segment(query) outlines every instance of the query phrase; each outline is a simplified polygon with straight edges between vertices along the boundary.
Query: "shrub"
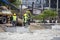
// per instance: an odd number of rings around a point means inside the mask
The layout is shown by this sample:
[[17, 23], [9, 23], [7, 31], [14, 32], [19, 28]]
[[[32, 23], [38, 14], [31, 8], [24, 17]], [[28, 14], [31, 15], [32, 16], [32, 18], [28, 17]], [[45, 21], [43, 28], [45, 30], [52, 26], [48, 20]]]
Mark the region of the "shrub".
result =
[[57, 15], [56, 11], [50, 10], [45, 10], [44, 9], [43, 14], [45, 14], [46, 18], [55, 18]]
[[44, 21], [46, 19], [50, 19], [54, 18], [52, 19], [56, 18], [57, 14], [56, 11], [50, 10], [45, 10], [40, 14], [39, 15], [32, 17], [35, 19], [39, 20], [43, 20]]

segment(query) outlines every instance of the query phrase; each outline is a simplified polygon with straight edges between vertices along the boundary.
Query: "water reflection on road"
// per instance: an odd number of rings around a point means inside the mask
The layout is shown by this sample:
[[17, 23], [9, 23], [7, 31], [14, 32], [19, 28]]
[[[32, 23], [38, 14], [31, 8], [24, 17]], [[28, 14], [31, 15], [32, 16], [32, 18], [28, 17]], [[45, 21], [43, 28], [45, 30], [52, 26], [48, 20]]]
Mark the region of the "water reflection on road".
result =
[[[45, 32], [49, 33], [50, 35], [53, 34], [54, 37], [51, 40], [60, 40], [60, 34], [58, 34], [57, 32], [59, 32], [60, 33], [60, 25], [56, 24], [55, 25], [44, 25], [44, 26], [46, 29], [49, 29], [49, 30], [46, 30], [44, 29], [44, 30], [39, 30], [39, 32], [36, 33], [38, 33], [41, 32], [42, 33], [41, 35], [44, 35], [44, 33], [46, 34]], [[24, 26], [23, 27], [17, 26], [16, 27], [7, 27], [5, 28], [5, 31], [9, 32], [28, 33], [29, 32], [29, 28], [28, 27], [26, 28]], [[55, 30], [55, 32], [53, 31], [53, 33], [50, 32], [50, 31]], [[47, 34], [48, 36], [47, 37], [50, 37], [50, 36]], [[56, 35], [58, 35], [57, 37]], [[57, 33], [55, 34], [55, 33]], [[41, 31], [42, 31], [42, 32]], [[54, 34], [53, 33], [54, 33]], [[54, 35], [55, 35], [55, 36]], [[41, 36], [40, 36], [41, 37]], [[52, 36], [51, 37], [52, 37]]]
[[[6, 27], [4, 30], [7, 32], [29, 32], [29, 28], [27, 26], [25, 29], [25, 26], [20, 27], [22, 26], [17, 26], [15, 27]], [[45, 24], [42, 26], [46, 29], [51, 29], [60, 30], [60, 25], [56, 24], [58, 25], [54, 24], [56, 25], [51, 25]]]
[[17, 26], [15, 27], [6, 27], [5, 30], [7, 32], [19, 32], [20, 33], [29, 32], [29, 29], [24, 27]]

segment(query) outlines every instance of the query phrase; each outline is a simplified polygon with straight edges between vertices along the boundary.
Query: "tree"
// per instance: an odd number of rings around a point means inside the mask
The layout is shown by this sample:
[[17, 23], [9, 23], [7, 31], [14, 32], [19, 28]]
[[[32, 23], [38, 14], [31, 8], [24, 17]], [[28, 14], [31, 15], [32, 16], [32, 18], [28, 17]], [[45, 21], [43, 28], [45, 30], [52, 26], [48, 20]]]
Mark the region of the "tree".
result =
[[42, 22], [45, 22], [45, 18], [46, 18], [45, 14], [42, 14], [32, 17], [37, 20], [42, 20]]
[[55, 19], [57, 15], [56, 11], [50, 10], [45, 10], [44, 12], [43, 10], [43, 14], [45, 14], [46, 18], [49, 18], [50, 22]]
[[51, 23], [52, 19], [55, 19], [57, 15], [56, 11], [50, 10], [44, 10], [42, 13], [34, 17], [34, 19], [42, 20], [45, 21], [47, 19], [51, 20], [50, 21]]
[[22, 4], [22, 0], [17, 0], [14, 2], [12, 3], [15, 4], [17, 7]]

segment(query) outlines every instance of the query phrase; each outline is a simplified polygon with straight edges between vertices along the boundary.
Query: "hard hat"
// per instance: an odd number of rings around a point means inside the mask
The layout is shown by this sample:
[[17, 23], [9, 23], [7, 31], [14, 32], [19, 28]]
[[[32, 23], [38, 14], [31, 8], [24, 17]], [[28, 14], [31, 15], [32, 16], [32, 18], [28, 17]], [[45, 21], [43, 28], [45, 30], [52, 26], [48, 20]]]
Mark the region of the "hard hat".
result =
[[16, 13], [12, 14], [15, 15], [16, 15]]
[[27, 14], [24, 14], [25, 17]]

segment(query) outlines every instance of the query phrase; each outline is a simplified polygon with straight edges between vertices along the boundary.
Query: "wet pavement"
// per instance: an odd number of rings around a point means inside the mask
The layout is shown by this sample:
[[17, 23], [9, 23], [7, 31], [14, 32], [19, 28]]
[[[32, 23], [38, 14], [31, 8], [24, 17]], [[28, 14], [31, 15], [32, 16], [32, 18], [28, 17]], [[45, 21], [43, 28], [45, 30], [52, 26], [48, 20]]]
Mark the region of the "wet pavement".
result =
[[51, 40], [60, 40], [60, 37], [55, 37]]
[[26, 33], [21, 33], [13, 32], [15, 33], [10, 32], [6, 32], [0, 33], [0, 40], [60, 40], [60, 33], [59, 35], [60, 32], [58, 32], [55, 30], [46, 29], [44, 30], [36, 30], [32, 32], [34, 33], [30, 33], [24, 32]]
[[[23, 27], [17, 26], [17, 27], [7, 27], [5, 29], [6, 32], [0, 33], [0, 40], [60, 40], [60, 25], [51, 25], [51, 26], [47, 26], [48, 27], [48, 29], [43, 29], [43, 30], [34, 30], [31, 33], [28, 27], [25, 27], [23, 26]], [[46, 26], [45, 26], [46, 27]], [[51, 27], [52, 27], [52, 28]], [[51, 28], [51, 29], [50, 28]]]
[[22, 33], [29, 32], [29, 28], [27, 27], [26, 29], [23, 25], [23, 27], [17, 26], [15, 27], [6, 27], [5, 30], [7, 32], [15, 32]]

